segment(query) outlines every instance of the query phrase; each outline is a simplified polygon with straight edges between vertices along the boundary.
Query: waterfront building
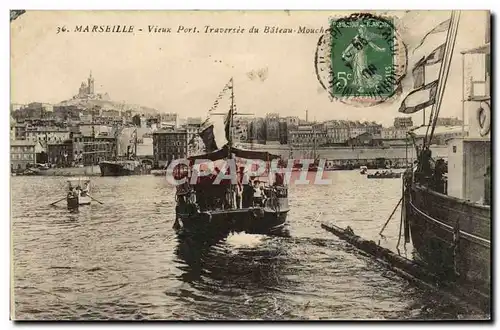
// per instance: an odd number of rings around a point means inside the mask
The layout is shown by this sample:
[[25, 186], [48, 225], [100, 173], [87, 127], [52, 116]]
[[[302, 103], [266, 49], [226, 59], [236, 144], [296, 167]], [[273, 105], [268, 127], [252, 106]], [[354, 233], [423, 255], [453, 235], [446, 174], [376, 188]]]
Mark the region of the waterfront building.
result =
[[300, 120], [298, 116], [287, 116], [286, 118], [285, 116], [286, 123], [288, 128], [298, 127]]
[[62, 142], [70, 139], [70, 133], [67, 128], [55, 127], [35, 127], [31, 126], [26, 128], [26, 139], [33, 142], [40, 142], [44, 145], [51, 142]]
[[319, 146], [327, 143], [327, 133], [319, 127], [310, 124], [308, 125], [299, 125], [296, 130], [288, 130], [289, 143], [292, 148], [305, 147], [311, 147], [315, 145]]
[[353, 147], [370, 147], [377, 146], [380, 142], [379, 140], [375, 140], [371, 132], [365, 132], [363, 133], [358, 135], [358, 136], [350, 138], [346, 141], [346, 145]]
[[279, 123], [279, 138], [280, 144], [287, 144], [288, 142], [288, 128], [286, 118], [280, 118]]
[[408, 129], [413, 127], [413, 122], [412, 117], [396, 117], [395, 119], [394, 117], [394, 122], [393, 126], [398, 129], [403, 128], [404, 128]]
[[82, 135], [83, 146], [83, 150], [81, 160], [84, 165], [98, 165], [102, 161], [113, 159], [116, 157], [116, 140], [113, 136], [105, 135], [98, 135], [95, 137]]
[[187, 130], [171, 130], [159, 130], [153, 133], [153, 148], [154, 166], [162, 168], [169, 164], [172, 160], [184, 158], [187, 156]]
[[266, 140], [266, 133], [265, 122], [263, 118], [255, 118], [250, 122], [248, 135], [249, 137], [249, 142], [254, 143], [261, 144], [265, 144]]
[[326, 139], [326, 143], [331, 144], [342, 144], [346, 142], [349, 138], [349, 126], [348, 122], [341, 120], [333, 120], [325, 122], [326, 134], [327, 138]]
[[36, 152], [35, 147], [36, 143], [34, 141], [24, 140], [11, 140], [10, 145], [10, 153], [11, 167], [11, 171], [25, 169], [31, 165], [36, 164]]
[[278, 144], [280, 140], [279, 131], [279, 118], [280, 118], [278, 113], [268, 113], [265, 118], [266, 141], [266, 144], [270, 143], [271, 144]]
[[48, 142], [46, 150], [47, 158], [47, 162], [53, 164], [57, 165], [59, 167], [67, 167], [72, 165], [73, 159], [73, 140], [69, 139], [65, 141], [55, 142]]
[[463, 121], [455, 117], [456, 118], [443, 117], [439, 117], [436, 122], [436, 126], [462, 126], [463, 122]]
[[383, 128], [381, 131], [381, 139], [384, 140], [405, 140], [407, 135], [408, 128], [402, 127], [390, 127], [388, 128]]

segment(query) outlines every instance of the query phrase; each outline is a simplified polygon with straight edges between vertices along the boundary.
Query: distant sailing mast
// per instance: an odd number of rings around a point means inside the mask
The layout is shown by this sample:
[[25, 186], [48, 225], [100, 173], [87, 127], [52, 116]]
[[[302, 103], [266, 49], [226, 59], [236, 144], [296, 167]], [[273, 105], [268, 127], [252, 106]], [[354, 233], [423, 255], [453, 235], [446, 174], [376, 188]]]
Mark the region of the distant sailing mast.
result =
[[249, 113], [237, 113], [236, 106], [234, 100], [234, 81], [232, 76], [226, 87], [231, 90], [230, 98], [231, 102], [229, 112], [227, 113], [217, 113], [209, 112], [209, 115], [215, 115], [226, 116], [225, 125], [227, 145], [228, 147], [228, 157], [231, 158], [231, 149], [233, 146], [233, 133], [234, 117], [236, 114], [239, 116], [250, 116], [255, 114]]

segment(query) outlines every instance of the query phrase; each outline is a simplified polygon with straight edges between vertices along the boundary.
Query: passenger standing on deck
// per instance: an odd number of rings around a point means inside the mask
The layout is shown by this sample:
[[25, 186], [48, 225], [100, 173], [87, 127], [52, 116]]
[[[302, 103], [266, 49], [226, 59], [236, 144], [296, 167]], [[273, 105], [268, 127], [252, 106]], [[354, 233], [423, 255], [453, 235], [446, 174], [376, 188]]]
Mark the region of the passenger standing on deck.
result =
[[243, 181], [242, 202], [242, 208], [248, 208], [252, 206], [253, 200], [254, 190], [252, 186], [252, 182], [251, 179], [244, 179]]
[[236, 208], [241, 209], [242, 207], [242, 201], [243, 187], [241, 182], [239, 180], [235, 186], [235, 202]]
[[253, 185], [254, 191], [254, 195], [253, 193], [254, 201], [254, 206], [262, 206], [262, 199], [263, 197], [262, 192], [262, 188], [260, 187], [260, 183], [258, 179], [257, 178], [254, 182], [254, 187]]

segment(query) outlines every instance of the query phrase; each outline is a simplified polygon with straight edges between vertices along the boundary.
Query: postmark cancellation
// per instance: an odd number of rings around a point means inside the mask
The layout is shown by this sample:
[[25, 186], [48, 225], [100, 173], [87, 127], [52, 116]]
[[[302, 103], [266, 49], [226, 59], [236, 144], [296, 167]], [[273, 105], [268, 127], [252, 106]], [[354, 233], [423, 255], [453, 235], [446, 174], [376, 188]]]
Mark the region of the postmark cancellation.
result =
[[351, 105], [364, 107], [371, 106], [394, 99], [401, 90], [401, 80], [406, 75], [407, 59], [407, 50], [397, 31], [397, 20], [393, 17], [376, 16], [368, 13], [359, 13], [343, 17], [331, 17], [329, 21], [329, 29], [318, 41], [315, 60], [316, 72], [321, 85], [327, 90], [331, 99], [340, 101]]

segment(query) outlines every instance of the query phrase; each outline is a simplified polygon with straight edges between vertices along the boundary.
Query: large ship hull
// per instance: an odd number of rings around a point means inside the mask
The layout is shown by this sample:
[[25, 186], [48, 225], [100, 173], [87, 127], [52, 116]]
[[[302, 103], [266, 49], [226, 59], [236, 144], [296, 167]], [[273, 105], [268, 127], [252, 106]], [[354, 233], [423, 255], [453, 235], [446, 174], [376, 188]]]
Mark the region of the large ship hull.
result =
[[491, 256], [491, 238], [490, 231], [491, 215], [489, 206], [478, 205], [456, 198], [441, 194], [417, 184], [413, 184], [410, 189], [410, 193], [405, 200], [405, 212], [410, 230], [412, 241], [420, 259], [435, 273], [446, 281], [459, 282], [483, 294], [490, 295]]
[[100, 168], [101, 176], [126, 176], [135, 175], [148, 174], [145, 170], [141, 164], [137, 164], [120, 162], [102, 162], [99, 164]]

